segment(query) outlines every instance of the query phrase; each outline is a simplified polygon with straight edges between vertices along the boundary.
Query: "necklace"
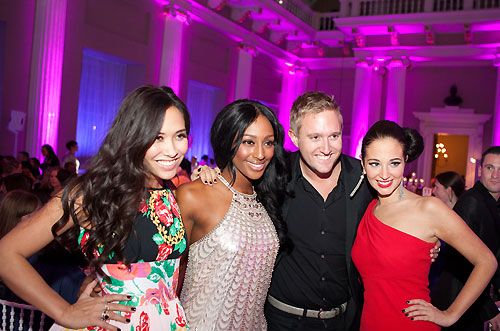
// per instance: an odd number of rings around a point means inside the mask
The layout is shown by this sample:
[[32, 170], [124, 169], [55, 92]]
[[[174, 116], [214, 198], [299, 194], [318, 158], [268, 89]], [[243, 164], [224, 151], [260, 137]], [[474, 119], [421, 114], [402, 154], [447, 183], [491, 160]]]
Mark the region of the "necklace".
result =
[[[164, 214], [168, 213], [172, 214], [172, 201], [170, 204], [170, 209], [165, 205], [164, 199], [168, 200], [168, 196], [169, 192], [165, 189], [166, 190], [156, 190], [150, 191], [150, 196], [147, 201], [149, 216], [151, 220], [156, 227], [159, 233], [164, 240], [166, 244], [170, 245], [174, 245], [180, 243], [184, 238], [185, 230], [183, 226], [179, 226], [179, 231], [174, 235], [169, 234], [169, 230], [172, 224], [176, 223], [176, 218], [172, 215], [172, 222], [166, 223], [161, 221], [158, 212], [162, 212]], [[178, 219], [177, 217], [177, 222], [181, 221], [180, 220], [180, 214]]]

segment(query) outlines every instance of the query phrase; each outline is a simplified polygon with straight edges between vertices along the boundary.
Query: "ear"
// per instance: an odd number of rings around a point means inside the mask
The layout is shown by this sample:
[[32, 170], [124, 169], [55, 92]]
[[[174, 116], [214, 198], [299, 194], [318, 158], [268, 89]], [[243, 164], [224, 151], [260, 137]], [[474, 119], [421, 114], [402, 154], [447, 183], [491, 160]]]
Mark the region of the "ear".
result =
[[288, 131], [288, 135], [291, 140], [296, 147], [299, 148], [298, 143], [298, 138], [294, 131], [290, 128]]

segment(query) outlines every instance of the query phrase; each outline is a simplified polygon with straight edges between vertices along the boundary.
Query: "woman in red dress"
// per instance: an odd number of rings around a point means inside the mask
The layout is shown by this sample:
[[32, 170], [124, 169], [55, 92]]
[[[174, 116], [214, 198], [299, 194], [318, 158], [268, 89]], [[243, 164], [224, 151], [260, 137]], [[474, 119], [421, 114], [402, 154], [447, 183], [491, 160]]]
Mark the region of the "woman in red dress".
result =
[[[459, 217], [437, 198], [420, 196], [405, 189], [402, 184], [405, 164], [415, 159], [423, 151], [423, 139], [415, 130], [402, 128], [394, 122], [383, 120], [374, 124], [363, 139], [362, 148], [362, 162], [366, 177], [371, 185], [377, 192], [378, 198], [369, 205], [359, 226], [352, 252], [354, 262], [360, 273], [364, 288], [364, 304], [361, 322], [361, 331], [393, 331], [406, 330], [432, 331], [439, 330], [439, 326], [449, 326], [458, 320], [485, 288], [497, 267], [496, 259], [490, 251]], [[428, 257], [428, 252], [438, 239], [442, 239], [461, 253], [474, 265], [474, 269], [460, 294], [447, 310], [440, 311], [429, 303], [428, 276], [431, 261]]]

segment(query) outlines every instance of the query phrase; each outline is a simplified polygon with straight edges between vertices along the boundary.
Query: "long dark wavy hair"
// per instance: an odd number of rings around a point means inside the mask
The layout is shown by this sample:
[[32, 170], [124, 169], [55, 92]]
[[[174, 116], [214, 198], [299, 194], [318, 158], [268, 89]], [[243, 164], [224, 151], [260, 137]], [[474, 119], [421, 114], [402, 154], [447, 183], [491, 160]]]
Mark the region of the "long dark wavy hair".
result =
[[[140, 202], [144, 198], [146, 181], [148, 173], [143, 164], [145, 153], [154, 142], [161, 129], [166, 109], [176, 107], [183, 115], [187, 132], [189, 133], [190, 121], [186, 106], [169, 87], [156, 87], [147, 85], [137, 88], [126, 97], [120, 107], [119, 112], [107, 134], [98, 152], [92, 160], [86, 173], [72, 181], [65, 187], [62, 196], [63, 215], [52, 228], [52, 232], [58, 241], [76, 249], [80, 226], [90, 229], [88, 239], [82, 250], [89, 260], [91, 267], [98, 271], [111, 255], [115, 260], [130, 263], [123, 256], [123, 250], [127, 239], [131, 233]], [[61, 235], [57, 235], [71, 218], [76, 225]], [[94, 256], [94, 250], [99, 249], [103, 252], [98, 256]]]
[[274, 155], [267, 167], [262, 177], [253, 183], [257, 196], [258, 201], [263, 205], [272, 220], [282, 244], [286, 234], [286, 228], [281, 213], [281, 207], [284, 200], [286, 181], [287, 181], [285, 155], [283, 147], [284, 135], [283, 129], [272, 110], [259, 102], [245, 99], [241, 99], [233, 102], [223, 108], [216, 117], [211, 129], [211, 142], [217, 166], [222, 169], [228, 168], [231, 174], [233, 183], [236, 177], [236, 172], [233, 160], [241, 143], [245, 130], [256, 120], [259, 115], [265, 116], [269, 121], [273, 129], [274, 137]]

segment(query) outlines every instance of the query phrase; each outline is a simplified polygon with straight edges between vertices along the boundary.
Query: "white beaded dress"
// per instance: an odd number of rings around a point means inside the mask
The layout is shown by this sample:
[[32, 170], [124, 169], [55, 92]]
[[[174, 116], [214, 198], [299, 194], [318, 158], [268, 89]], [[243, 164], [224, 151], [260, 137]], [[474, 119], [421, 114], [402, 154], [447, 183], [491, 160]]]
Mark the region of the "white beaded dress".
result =
[[227, 213], [213, 230], [189, 247], [188, 263], [181, 298], [190, 330], [206, 331], [241, 330], [267, 330], [264, 314], [264, 306], [279, 246], [276, 230], [269, 216], [261, 203], [257, 202], [256, 194], [248, 195], [239, 192], [230, 186], [224, 178], [218, 177], [234, 194]]

